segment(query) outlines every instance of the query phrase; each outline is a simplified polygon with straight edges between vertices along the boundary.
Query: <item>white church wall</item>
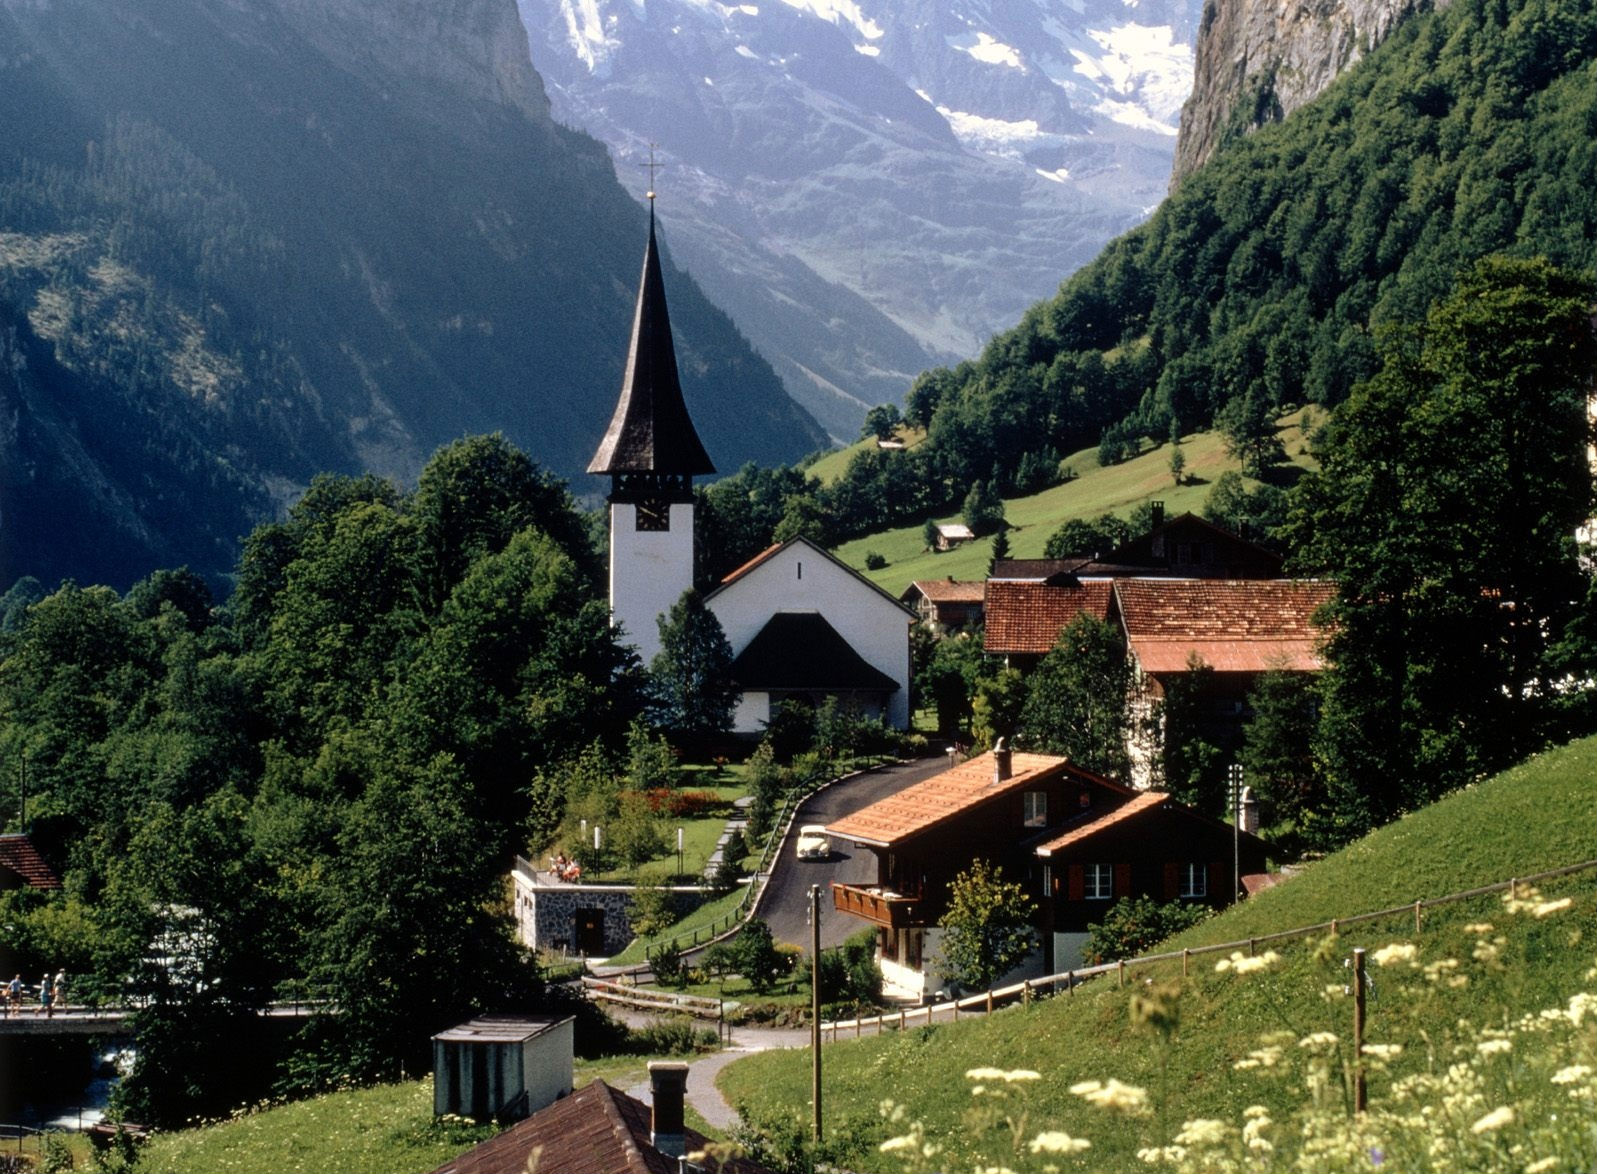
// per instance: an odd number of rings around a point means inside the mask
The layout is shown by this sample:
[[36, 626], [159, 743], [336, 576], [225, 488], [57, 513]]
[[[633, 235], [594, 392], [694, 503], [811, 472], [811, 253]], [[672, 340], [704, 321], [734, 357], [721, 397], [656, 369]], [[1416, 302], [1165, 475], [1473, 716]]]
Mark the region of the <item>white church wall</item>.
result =
[[637, 531], [635, 505], [620, 502], [610, 505], [610, 582], [609, 586], [612, 620], [624, 626], [625, 641], [636, 649], [646, 668], [660, 649], [658, 622], [693, 584], [693, 504], [687, 503], [671, 504], [668, 531]]
[[819, 612], [866, 662], [898, 682], [899, 688], [888, 698], [886, 718], [894, 727], [907, 728], [909, 721], [909, 628], [915, 617], [816, 548], [801, 541], [792, 543], [707, 599], [706, 605], [718, 618], [735, 655], [743, 650], [776, 612]]

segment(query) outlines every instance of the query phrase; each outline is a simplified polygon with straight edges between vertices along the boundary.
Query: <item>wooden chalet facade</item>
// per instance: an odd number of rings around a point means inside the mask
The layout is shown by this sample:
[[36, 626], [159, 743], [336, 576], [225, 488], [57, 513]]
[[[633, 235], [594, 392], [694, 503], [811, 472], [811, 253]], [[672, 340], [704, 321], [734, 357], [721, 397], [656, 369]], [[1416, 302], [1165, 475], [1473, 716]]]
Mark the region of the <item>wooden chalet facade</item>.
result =
[[985, 585], [982, 581], [957, 581], [950, 577], [943, 580], [916, 580], [899, 595], [900, 602], [915, 611], [922, 623], [936, 631], [978, 626], [982, 622]]
[[[1188, 899], [1219, 907], [1230, 902], [1231, 829], [1157, 792], [1141, 793], [1052, 756], [998, 750], [975, 758], [827, 826], [828, 834], [870, 850], [877, 859], [877, 879], [873, 885], [833, 884], [833, 908], [875, 925], [885, 990], [895, 997], [921, 999], [945, 984], [938, 966], [939, 922], [946, 910], [950, 883], [977, 858], [1001, 868], [1004, 880], [1020, 883], [1038, 904], [1039, 951], [1014, 976], [1055, 972], [1079, 965], [1088, 922], [1097, 921], [1119, 897], [1146, 894], [1158, 900]], [[1244, 872], [1263, 871], [1266, 846], [1254, 836], [1242, 835]]]

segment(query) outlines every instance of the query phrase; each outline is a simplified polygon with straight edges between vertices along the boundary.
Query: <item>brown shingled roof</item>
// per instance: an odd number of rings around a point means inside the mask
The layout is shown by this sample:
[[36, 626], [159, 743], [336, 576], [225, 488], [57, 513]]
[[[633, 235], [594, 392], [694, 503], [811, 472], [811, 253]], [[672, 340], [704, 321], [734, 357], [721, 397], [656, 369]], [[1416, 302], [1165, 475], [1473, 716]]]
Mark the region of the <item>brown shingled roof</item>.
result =
[[1129, 789], [1073, 766], [1063, 757], [1013, 752], [1011, 777], [1001, 782], [994, 782], [995, 765], [992, 753], [982, 754], [826, 826], [828, 834], [887, 847], [918, 835], [976, 805], [1065, 772], [1088, 776], [1098, 783], [1131, 795]]
[[9, 872], [18, 876], [27, 887], [49, 890], [62, 888], [61, 881], [25, 834], [0, 834], [0, 872]]
[[[597, 1079], [571, 1095], [553, 1103], [505, 1131], [437, 1168], [432, 1174], [507, 1174], [529, 1170], [565, 1174], [678, 1174], [678, 1162], [652, 1146], [649, 1106]], [[718, 1167], [730, 1174], [766, 1174], [765, 1168], [745, 1159], [732, 1159]], [[684, 1133], [686, 1153], [703, 1150], [707, 1143], [703, 1135], [689, 1128]]]
[[1313, 622], [1312, 615], [1335, 595], [1335, 584], [1323, 581], [1288, 580], [1121, 580], [1114, 585], [1115, 601], [1131, 650], [1145, 673], [1184, 672], [1193, 653], [1217, 671], [1261, 672], [1276, 669], [1317, 672], [1323, 665], [1319, 651], [1324, 635]]
[[905, 599], [913, 589], [934, 603], [983, 603], [986, 585], [981, 581], [958, 581], [950, 579], [915, 580], [899, 599]]
[[1106, 580], [1088, 580], [1072, 585], [1051, 585], [1045, 582], [989, 580], [986, 585], [984, 609], [985, 619], [984, 647], [989, 653], [1044, 655], [1052, 648], [1065, 628], [1083, 611], [1100, 620], [1107, 617], [1112, 584]]

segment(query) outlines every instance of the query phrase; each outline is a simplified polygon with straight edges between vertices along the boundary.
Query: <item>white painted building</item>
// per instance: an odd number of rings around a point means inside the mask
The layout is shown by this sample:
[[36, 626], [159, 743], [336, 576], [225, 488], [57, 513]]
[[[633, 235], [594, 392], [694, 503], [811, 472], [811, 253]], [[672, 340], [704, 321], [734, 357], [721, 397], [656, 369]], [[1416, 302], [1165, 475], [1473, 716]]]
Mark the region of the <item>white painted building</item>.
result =
[[705, 598], [705, 606], [718, 619], [734, 653], [733, 677], [741, 692], [734, 720], [734, 732], [759, 733], [781, 700], [796, 697], [814, 702], [829, 694], [854, 701], [866, 716], [879, 717], [900, 730], [909, 724], [910, 661], [909, 632], [916, 613], [814, 543], [802, 537], [772, 547], [731, 574]]

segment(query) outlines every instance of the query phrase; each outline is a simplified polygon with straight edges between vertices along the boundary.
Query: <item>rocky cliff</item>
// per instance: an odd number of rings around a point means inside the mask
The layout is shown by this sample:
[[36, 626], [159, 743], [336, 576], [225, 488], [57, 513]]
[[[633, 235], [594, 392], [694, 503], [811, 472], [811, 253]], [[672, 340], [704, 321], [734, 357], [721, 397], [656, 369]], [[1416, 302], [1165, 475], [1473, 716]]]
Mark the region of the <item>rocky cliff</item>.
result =
[[1197, 42], [1193, 90], [1183, 109], [1171, 183], [1173, 188], [1183, 177], [1203, 164], [1226, 139], [1280, 120], [1321, 93], [1337, 75], [1381, 42], [1402, 19], [1415, 10], [1442, 5], [1422, 0], [1206, 0]]

